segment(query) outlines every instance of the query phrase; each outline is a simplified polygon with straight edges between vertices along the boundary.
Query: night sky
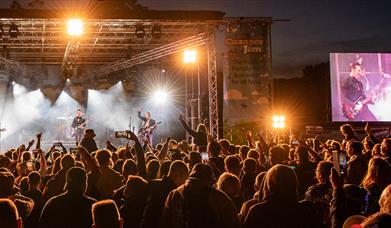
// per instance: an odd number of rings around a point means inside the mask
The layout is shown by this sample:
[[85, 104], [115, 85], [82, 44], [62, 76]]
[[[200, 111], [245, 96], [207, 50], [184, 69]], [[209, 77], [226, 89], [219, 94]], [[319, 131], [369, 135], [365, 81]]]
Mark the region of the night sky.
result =
[[[140, 4], [156, 10], [217, 10], [226, 12], [226, 16], [232, 17], [239, 16], [261, 16], [259, 17], [270, 16], [276, 19], [290, 19], [290, 22], [276, 22], [272, 28], [273, 68], [275, 77], [299, 77], [303, 66], [328, 61], [328, 52], [391, 52], [391, 0], [139, 0]], [[1, 0], [0, 7], [8, 6], [11, 1]], [[83, 2], [73, 0], [57, 2]], [[52, 3], [57, 0], [45, 0]], [[22, 3], [27, 1], [19, 1]]]

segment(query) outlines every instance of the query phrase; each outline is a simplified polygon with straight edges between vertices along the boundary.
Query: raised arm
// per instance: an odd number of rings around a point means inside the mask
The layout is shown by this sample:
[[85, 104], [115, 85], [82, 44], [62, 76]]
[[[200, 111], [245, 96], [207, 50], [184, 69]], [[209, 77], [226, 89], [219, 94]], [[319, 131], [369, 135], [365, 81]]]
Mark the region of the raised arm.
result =
[[303, 141], [300, 141], [300, 145], [306, 148], [311, 157], [318, 163], [318, 162], [322, 161], [322, 157], [319, 155], [311, 148]]
[[190, 128], [186, 122], [182, 114], [181, 116], [180, 114], [179, 119], [180, 121], [185, 130], [192, 136], [195, 137], [197, 134], [197, 132]]
[[38, 149], [38, 153], [40, 158], [40, 167], [39, 171], [43, 177], [44, 176], [46, 175], [47, 168], [47, 164], [46, 159], [44, 155], [42, 150], [40, 149]]
[[373, 144], [375, 144], [379, 143], [379, 142], [373, 134], [370, 127], [368, 123], [366, 123], [365, 130], [366, 133], [368, 137], [369, 137]]
[[127, 139], [134, 141], [135, 143], [136, 162], [139, 174], [139, 176], [144, 177], [142, 178], [147, 178], [146, 165], [145, 159], [144, 156], [144, 152], [140, 142], [139, 141], [136, 135], [131, 131], [127, 131], [128, 133], [129, 138]]
[[36, 140], [31, 140], [28, 144], [28, 148], [27, 146], [26, 151], [29, 151], [30, 149], [33, 145], [35, 141]]
[[255, 148], [254, 143], [253, 145], [252, 135], [251, 131], [247, 131], [246, 136], [247, 141], [249, 148]]
[[170, 137], [167, 137], [165, 143], [164, 143], [162, 148], [158, 155], [158, 157], [159, 161], [163, 161], [167, 154], [168, 150], [168, 146], [170, 139]]
[[141, 110], [138, 111], [138, 116], [142, 121], [146, 121], [146, 117], [142, 116], [141, 114]]
[[99, 167], [96, 161], [88, 152], [85, 148], [79, 145], [78, 147], [78, 151], [81, 156], [82, 161], [84, 161], [86, 168], [86, 170], [90, 171], [94, 171], [99, 170]]
[[267, 144], [263, 138], [261, 134], [262, 133], [257, 133], [256, 135], [259, 141], [259, 144], [260, 148], [266, 156], [268, 156], [270, 147]]

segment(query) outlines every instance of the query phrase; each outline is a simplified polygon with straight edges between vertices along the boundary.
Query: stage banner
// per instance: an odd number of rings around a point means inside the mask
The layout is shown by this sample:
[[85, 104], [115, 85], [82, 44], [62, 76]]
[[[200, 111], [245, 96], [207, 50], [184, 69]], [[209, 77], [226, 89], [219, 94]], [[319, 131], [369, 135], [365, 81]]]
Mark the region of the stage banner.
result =
[[225, 41], [224, 66], [223, 75], [224, 73], [223, 115], [224, 137], [240, 143], [244, 140], [243, 135], [243, 130], [254, 130], [259, 129], [271, 106], [272, 102], [272, 79], [271, 75], [270, 34], [270, 23], [253, 19], [242, 19], [237, 21], [233, 20], [227, 26], [225, 32]]

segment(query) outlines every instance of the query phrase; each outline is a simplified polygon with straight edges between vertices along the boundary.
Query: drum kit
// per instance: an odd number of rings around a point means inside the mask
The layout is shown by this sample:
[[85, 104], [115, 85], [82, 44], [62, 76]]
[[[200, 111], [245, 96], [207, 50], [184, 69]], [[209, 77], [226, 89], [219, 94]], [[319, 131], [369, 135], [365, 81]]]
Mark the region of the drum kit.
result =
[[74, 117], [68, 116], [70, 117], [64, 116], [60, 116], [55, 118], [55, 124], [56, 128], [55, 132], [56, 132], [55, 138], [60, 140], [71, 139], [72, 131], [71, 125], [73, 118]]

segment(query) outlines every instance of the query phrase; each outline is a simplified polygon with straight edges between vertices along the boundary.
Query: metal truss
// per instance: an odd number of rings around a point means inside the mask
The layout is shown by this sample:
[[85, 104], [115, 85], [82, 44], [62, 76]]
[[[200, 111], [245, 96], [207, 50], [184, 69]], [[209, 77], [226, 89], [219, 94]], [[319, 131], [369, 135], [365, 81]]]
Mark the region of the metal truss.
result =
[[[147, 51], [156, 48], [202, 33], [206, 23], [202, 21], [160, 20], [113, 19], [91, 19], [84, 22], [85, 32], [79, 39], [79, 43], [77, 52], [79, 64], [102, 65], [125, 59]], [[66, 19], [60, 19], [2, 18], [1, 23], [5, 32], [0, 39], [1, 45], [7, 48], [11, 59], [26, 64], [63, 64], [65, 55], [70, 39], [66, 33]], [[7, 32], [12, 23], [17, 24], [19, 31], [17, 38], [10, 38]], [[144, 38], [138, 38], [135, 36], [136, 28], [142, 27], [145, 33]], [[161, 33], [153, 33], [153, 27], [159, 24]]]
[[136, 55], [129, 59], [125, 60], [118, 61], [104, 66], [91, 73], [92, 75], [99, 76], [111, 73], [120, 70], [129, 68], [133, 66], [164, 57], [182, 51], [183, 49], [197, 47], [205, 44], [207, 40], [205, 33], [202, 33], [197, 35], [190, 37], [156, 48], [150, 50]]
[[78, 40], [70, 40], [67, 45], [64, 56], [62, 66], [63, 71], [69, 73], [76, 67], [78, 59], [78, 54], [77, 52], [80, 45], [80, 41]]
[[210, 133], [215, 139], [219, 139], [219, 112], [218, 108], [217, 73], [216, 51], [215, 46], [215, 29], [216, 29], [215, 25], [210, 25], [208, 29], [209, 37], [207, 46], [208, 64], [208, 77], [209, 99], [209, 125]]

